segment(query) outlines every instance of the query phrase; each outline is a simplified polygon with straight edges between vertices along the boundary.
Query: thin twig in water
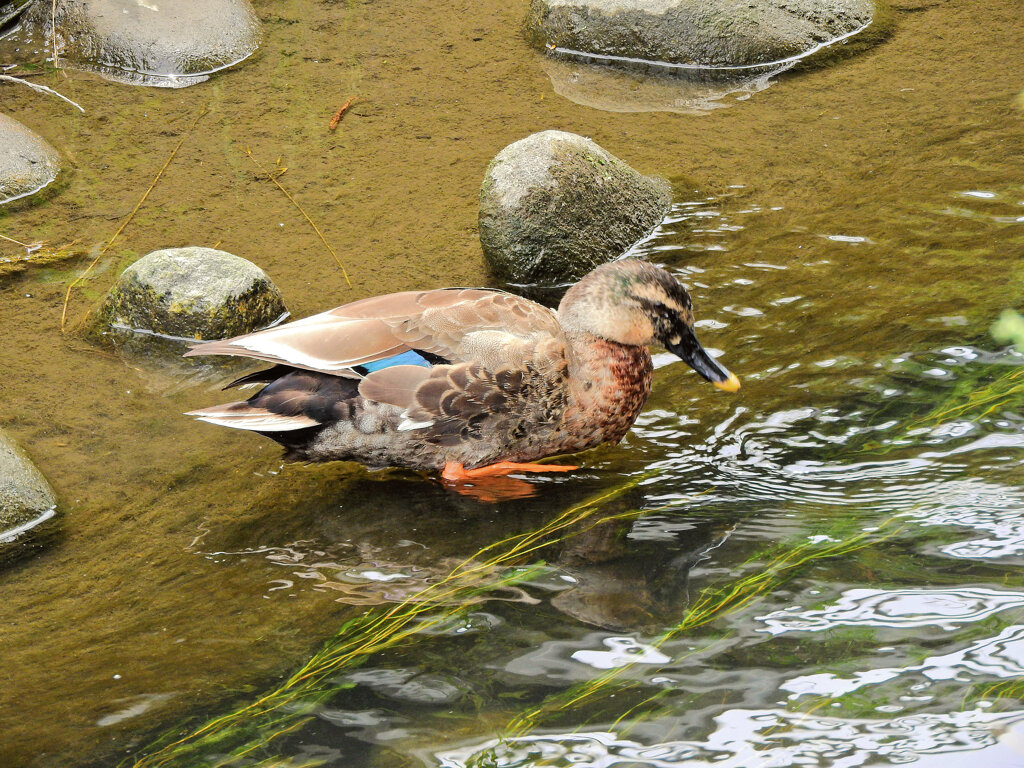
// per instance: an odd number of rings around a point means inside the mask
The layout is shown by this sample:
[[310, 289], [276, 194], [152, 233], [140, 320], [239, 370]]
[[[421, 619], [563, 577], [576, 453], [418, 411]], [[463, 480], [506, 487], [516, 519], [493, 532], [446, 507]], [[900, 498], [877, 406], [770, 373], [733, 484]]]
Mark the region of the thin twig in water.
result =
[[34, 77], [44, 76], [52, 73], [48, 70], [39, 70], [35, 71], [21, 70], [13, 70], [5, 65], [0, 65], [0, 69], [4, 69], [8, 76], [15, 77], [19, 79]]
[[342, 271], [345, 279], [350, 288], [352, 284], [346, 269], [336, 253], [317, 226], [305, 211], [290, 194], [280, 183], [277, 178], [266, 170], [263, 165], [259, 163], [253, 155], [250, 148], [246, 146], [245, 150], [246, 154], [249, 158], [269, 180], [277, 186], [308, 222], [324, 244]]
[[52, 0], [51, 7], [51, 38], [53, 62], [55, 68], [60, 70], [57, 45], [57, 30], [56, 7], [57, 0]]
[[13, 238], [8, 237], [4, 235], [0, 234], [0, 239], [2, 239], [16, 244], [26, 248], [32, 247], [29, 244], [23, 243]]
[[208, 105], [200, 111], [189, 127], [182, 135], [167, 160], [161, 168], [147, 190], [142, 196], [132, 211], [96, 256], [83, 273], [70, 284], [66, 293], [62, 310], [60, 326], [62, 332], [65, 331], [67, 313], [72, 290], [80, 282], [85, 279], [139, 210], [154, 188], [197, 123], [208, 111]]
[[80, 105], [64, 96], [58, 92], [48, 87], [33, 83], [30, 83], [20, 78], [14, 77], [7, 75], [0, 75], [0, 80], [18, 83], [37, 91], [47, 93], [53, 95], [70, 104], [76, 108], [84, 114], [85, 110]]
[[335, 130], [340, 123], [347, 110], [356, 103], [363, 101], [363, 99], [356, 97], [350, 97], [334, 114], [331, 119], [328, 126], [331, 131]]

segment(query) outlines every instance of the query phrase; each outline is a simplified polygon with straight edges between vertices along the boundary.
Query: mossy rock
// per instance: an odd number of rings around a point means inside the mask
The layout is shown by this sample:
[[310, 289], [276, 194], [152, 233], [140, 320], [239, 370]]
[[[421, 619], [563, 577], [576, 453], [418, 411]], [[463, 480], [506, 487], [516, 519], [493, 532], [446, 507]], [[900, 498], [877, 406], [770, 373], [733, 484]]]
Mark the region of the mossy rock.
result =
[[46, 479], [23, 450], [4, 433], [0, 431], [0, 564], [15, 559], [25, 554], [41, 542], [40, 531], [54, 528], [52, 521], [55, 517], [57, 504], [55, 494]]
[[622, 58], [618, 63], [629, 67], [631, 60], [707, 68], [766, 66], [796, 57], [806, 56], [823, 47], [866, 28], [875, 16], [874, 0], [532, 0], [526, 26], [529, 39], [536, 48], [555, 47], [590, 55]]
[[61, 168], [61, 161], [58, 152], [42, 138], [17, 121], [0, 113], [0, 204], [27, 197], [45, 188], [57, 178]]
[[155, 251], [143, 257], [124, 270], [98, 310], [95, 329], [147, 335], [156, 334], [167, 337], [208, 340], [240, 335], [272, 324], [287, 312], [280, 292], [263, 270], [246, 260], [226, 252], [202, 247], [182, 247]]
[[479, 231], [485, 259], [495, 275], [516, 285], [554, 285], [576, 281], [598, 265], [613, 260], [652, 231], [661, 222], [671, 206], [671, 186], [662, 179], [646, 177], [587, 138], [566, 132], [550, 130], [535, 134], [505, 147], [489, 165], [481, 191]]

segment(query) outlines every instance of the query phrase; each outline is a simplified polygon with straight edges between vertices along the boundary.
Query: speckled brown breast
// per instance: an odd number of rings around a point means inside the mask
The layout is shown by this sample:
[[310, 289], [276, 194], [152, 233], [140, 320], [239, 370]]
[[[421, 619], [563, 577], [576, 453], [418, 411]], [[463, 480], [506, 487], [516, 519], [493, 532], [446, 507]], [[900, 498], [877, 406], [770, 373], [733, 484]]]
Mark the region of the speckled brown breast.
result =
[[571, 452], [583, 450], [603, 443], [620, 441], [635, 421], [649, 396], [653, 374], [653, 367], [648, 349], [643, 346], [627, 346], [597, 338], [589, 345], [580, 363], [588, 369], [589, 377], [582, 379], [588, 384], [575, 387], [574, 406], [566, 419], [566, 433], [558, 451]]

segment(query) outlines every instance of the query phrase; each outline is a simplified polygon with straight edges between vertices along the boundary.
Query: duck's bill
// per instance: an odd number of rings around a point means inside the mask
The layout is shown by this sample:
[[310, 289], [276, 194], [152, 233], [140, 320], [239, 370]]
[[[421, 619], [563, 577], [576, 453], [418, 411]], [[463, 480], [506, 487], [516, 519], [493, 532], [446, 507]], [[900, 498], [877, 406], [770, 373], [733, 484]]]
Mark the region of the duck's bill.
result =
[[666, 346], [668, 350], [679, 357], [697, 372], [702, 377], [717, 387], [728, 392], [736, 392], [740, 387], [739, 379], [710, 356], [697, 339], [692, 329], [686, 328], [678, 344]]

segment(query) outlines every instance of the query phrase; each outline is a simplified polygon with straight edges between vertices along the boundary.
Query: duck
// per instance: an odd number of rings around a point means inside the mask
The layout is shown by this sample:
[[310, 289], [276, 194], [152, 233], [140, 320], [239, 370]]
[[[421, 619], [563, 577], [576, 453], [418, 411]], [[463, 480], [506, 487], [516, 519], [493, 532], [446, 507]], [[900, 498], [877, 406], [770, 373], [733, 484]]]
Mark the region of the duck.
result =
[[260, 384], [260, 390], [247, 399], [191, 411], [187, 414], [210, 424], [255, 432], [281, 444], [288, 459], [311, 462], [351, 460], [372, 468], [397, 467], [439, 472], [444, 480], [457, 482], [521, 472], [571, 471], [578, 466], [543, 463], [539, 460], [621, 441], [639, 415], [651, 391], [653, 370], [650, 346], [656, 343], [680, 358], [705, 380], [727, 393], [739, 390], [739, 379], [711, 356], [696, 338], [691, 297], [675, 275], [641, 259], [626, 259], [599, 265], [566, 291], [556, 310], [499, 289], [451, 288], [400, 292], [363, 299], [299, 320], [236, 337], [196, 344], [184, 356], [227, 355], [258, 360], [272, 366], [238, 378], [223, 389]]

